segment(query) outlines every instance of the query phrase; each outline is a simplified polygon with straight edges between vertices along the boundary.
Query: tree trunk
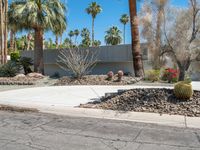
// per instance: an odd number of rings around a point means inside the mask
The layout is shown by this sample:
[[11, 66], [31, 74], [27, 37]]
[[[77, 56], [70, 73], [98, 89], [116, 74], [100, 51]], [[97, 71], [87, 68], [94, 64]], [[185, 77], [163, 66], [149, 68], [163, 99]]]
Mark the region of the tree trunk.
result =
[[4, 64], [4, 55], [5, 57], [4, 52], [4, 40], [3, 37], [4, 39], [3, 34], [3, 19], [4, 21], [3, 14], [3, 7], [2, 2], [3, 4], [2, 0], [0, 2], [0, 44], [1, 58], [1, 64]]
[[35, 31], [34, 46], [34, 72], [36, 72], [44, 74], [44, 67], [43, 52], [43, 30], [40, 28], [36, 28]]
[[132, 43], [132, 47], [133, 63], [135, 75], [137, 77], [144, 77], [144, 71], [143, 67], [142, 56], [140, 48], [140, 40], [139, 35], [138, 22], [137, 15], [136, 0], [129, 0], [130, 14], [131, 29]]
[[154, 50], [154, 62], [153, 69], [160, 69], [161, 65], [160, 59], [160, 55], [161, 41], [161, 30], [162, 14], [162, 7], [160, 6], [159, 5], [157, 17], [156, 32], [156, 39], [155, 44], [156, 46]]
[[186, 71], [184, 67], [180, 67], [182, 68], [179, 67], [180, 73], [179, 74], [179, 81], [184, 81], [185, 77], [185, 73]]
[[56, 49], [58, 49], [58, 45], [59, 47], [58, 42], [58, 35], [56, 35], [55, 44], [56, 42]]
[[27, 38], [27, 50], [30, 50], [30, 46], [32, 37], [31, 33], [28, 33]]
[[6, 3], [4, 3], [5, 7], [4, 5], [5, 8], [4, 17], [5, 18], [4, 23], [4, 63], [7, 63], [7, 46], [8, 48], [7, 44], [8, 30], [7, 25], [8, 19], [7, 18], [8, 4], [8, 0], [3, 1]]
[[92, 46], [94, 46], [94, 18], [92, 18]]
[[124, 36], [123, 34], [124, 38], [124, 45], [126, 43], [125, 36], [126, 29], [126, 25], [124, 23]]
[[13, 51], [14, 49], [14, 33], [12, 29], [10, 32], [10, 50]]

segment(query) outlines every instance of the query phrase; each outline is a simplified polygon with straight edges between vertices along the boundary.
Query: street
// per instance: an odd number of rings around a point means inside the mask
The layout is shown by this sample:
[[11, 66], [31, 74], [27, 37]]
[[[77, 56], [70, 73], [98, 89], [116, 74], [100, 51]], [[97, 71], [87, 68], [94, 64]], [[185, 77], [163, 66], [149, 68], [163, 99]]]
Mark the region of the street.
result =
[[0, 111], [0, 150], [200, 150], [200, 130], [194, 129], [160, 126], [152, 124], [148, 124], [131, 122], [90, 118], [83, 118], [63, 116], [59, 116], [50, 114], [34, 113], [23, 113]]

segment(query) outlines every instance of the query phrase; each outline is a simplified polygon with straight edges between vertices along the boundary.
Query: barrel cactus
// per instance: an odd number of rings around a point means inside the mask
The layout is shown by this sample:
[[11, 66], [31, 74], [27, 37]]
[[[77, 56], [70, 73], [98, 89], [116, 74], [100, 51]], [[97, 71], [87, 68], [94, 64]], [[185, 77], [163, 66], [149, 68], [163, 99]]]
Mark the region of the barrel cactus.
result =
[[178, 82], [176, 85], [175, 83], [174, 92], [175, 96], [180, 99], [190, 99], [192, 97], [193, 93], [192, 84], [191, 86], [191, 81], [182, 81]]
[[110, 70], [107, 74], [107, 80], [110, 80], [108, 81], [112, 80], [112, 79], [114, 75], [115, 74], [111, 71]]
[[121, 70], [119, 70], [117, 74], [118, 74], [118, 81], [120, 82], [121, 81], [124, 74], [125, 73]]

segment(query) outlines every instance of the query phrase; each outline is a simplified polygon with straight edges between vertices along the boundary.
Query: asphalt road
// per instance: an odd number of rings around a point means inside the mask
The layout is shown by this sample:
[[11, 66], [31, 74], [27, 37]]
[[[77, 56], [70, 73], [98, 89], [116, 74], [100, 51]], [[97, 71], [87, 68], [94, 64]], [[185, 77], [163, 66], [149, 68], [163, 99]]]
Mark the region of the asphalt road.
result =
[[200, 150], [200, 130], [184, 128], [180, 128], [161, 126], [151, 124], [147, 124], [131, 122], [107, 120], [90, 118], [80, 118], [37, 113], [17, 113], [0, 111], [0, 150]]

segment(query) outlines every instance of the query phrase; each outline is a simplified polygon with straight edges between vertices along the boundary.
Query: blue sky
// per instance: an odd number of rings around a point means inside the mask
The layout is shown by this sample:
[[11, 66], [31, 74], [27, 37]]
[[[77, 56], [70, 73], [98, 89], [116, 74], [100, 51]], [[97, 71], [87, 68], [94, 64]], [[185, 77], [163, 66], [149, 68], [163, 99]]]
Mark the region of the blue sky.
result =
[[[63, 35], [63, 39], [67, 36], [67, 32], [70, 30], [78, 29], [80, 30], [85, 27], [91, 29], [91, 16], [88, 15], [85, 11], [85, 9], [91, 2], [96, 1], [102, 7], [103, 11], [97, 17], [95, 21], [95, 39], [100, 40], [104, 45], [104, 40], [105, 32], [109, 27], [114, 26], [118, 26], [122, 31], [123, 27], [119, 21], [120, 16], [125, 13], [129, 14], [128, 4], [128, 0], [62, 0], [66, 5], [68, 9], [67, 16], [68, 25], [67, 30]], [[189, 0], [170, 0], [170, 4], [178, 6], [183, 7], [187, 5], [188, 1]], [[126, 42], [130, 44], [130, 26], [128, 23], [126, 33]], [[50, 32], [49, 32], [44, 35], [46, 39], [50, 38], [55, 39], [55, 36]], [[138, 10], [142, 4], [142, 1], [138, 3]], [[79, 38], [79, 42], [81, 40], [80, 36]]]

